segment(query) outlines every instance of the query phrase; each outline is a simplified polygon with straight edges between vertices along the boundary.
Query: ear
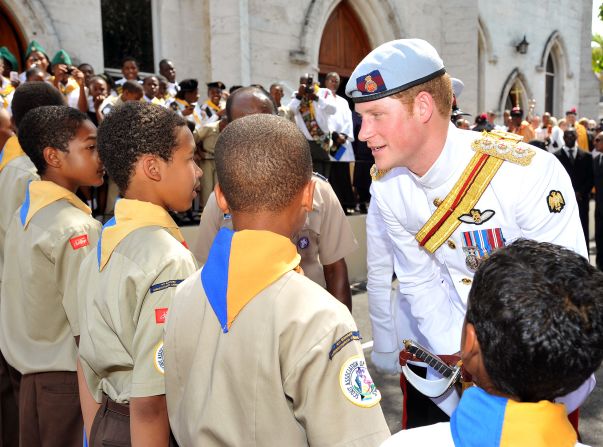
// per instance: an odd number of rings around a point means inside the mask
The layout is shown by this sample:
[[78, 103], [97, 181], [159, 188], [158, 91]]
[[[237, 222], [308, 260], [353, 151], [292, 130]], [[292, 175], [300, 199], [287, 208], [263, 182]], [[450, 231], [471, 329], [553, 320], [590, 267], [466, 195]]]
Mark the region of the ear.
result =
[[429, 121], [431, 117], [434, 112], [435, 104], [433, 98], [428, 92], [422, 91], [415, 97], [414, 106], [414, 112], [418, 117], [421, 123], [425, 123]]
[[481, 351], [474, 325], [471, 323], [466, 322], [463, 328], [463, 332], [461, 344], [461, 358], [466, 369], [470, 372], [475, 372], [479, 363], [481, 363]]
[[228, 203], [221, 188], [219, 183], [217, 183], [214, 188], [214, 192], [216, 200], [217, 203], [219, 208], [221, 209], [223, 213], [227, 214], [230, 212]]
[[302, 191], [302, 206], [307, 212], [311, 212], [313, 209], [313, 197], [314, 195], [316, 182], [312, 178], [306, 185]]
[[66, 153], [56, 148], [52, 147], [45, 147], [42, 152], [43, 154], [44, 160], [47, 166], [59, 169], [62, 165], [62, 161]]
[[139, 162], [142, 169], [144, 173], [147, 178], [153, 181], [159, 182], [162, 178], [161, 172], [160, 160], [155, 156], [147, 154], [142, 156]]

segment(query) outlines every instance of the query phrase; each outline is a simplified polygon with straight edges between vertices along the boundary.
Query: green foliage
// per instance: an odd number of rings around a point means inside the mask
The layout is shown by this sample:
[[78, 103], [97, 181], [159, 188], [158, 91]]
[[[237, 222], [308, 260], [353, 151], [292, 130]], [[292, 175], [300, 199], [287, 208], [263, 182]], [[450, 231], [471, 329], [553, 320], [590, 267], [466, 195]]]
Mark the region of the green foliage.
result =
[[592, 47], [592, 68], [595, 73], [599, 73], [603, 71], [603, 37], [599, 34], [595, 34], [592, 36], [592, 40], [596, 45]]

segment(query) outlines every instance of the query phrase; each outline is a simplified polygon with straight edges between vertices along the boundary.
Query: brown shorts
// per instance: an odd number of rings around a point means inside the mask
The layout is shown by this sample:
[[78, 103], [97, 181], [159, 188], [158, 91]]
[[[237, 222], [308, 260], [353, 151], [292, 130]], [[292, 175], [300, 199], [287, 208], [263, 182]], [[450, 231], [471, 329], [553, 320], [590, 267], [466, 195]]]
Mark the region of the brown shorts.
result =
[[83, 421], [80, 406], [77, 376], [75, 372], [47, 372], [22, 375], [19, 399], [19, 423], [20, 445], [24, 447], [61, 447], [66, 446], [81, 447], [83, 442]]
[[131, 445], [129, 406], [125, 404], [116, 403], [104, 394], [101, 406], [95, 416], [91, 429], [89, 447], [103, 447], [108, 446], [125, 447]]
[[19, 384], [20, 380], [20, 373], [9, 365], [0, 352], [0, 447], [18, 447], [19, 432], [18, 405]]
[[[94, 419], [91, 429], [89, 447], [127, 447], [131, 446], [129, 405], [117, 403], [103, 394], [103, 401]], [[169, 447], [178, 447], [176, 441], [170, 433]]]

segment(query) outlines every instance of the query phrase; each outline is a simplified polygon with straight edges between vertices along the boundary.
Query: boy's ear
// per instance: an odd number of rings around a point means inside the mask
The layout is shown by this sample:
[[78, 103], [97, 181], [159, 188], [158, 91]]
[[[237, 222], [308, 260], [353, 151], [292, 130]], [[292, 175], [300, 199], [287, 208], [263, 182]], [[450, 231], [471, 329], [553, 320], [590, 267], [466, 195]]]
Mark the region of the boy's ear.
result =
[[42, 152], [46, 165], [53, 168], [60, 168], [62, 164], [62, 160], [65, 153], [56, 148], [52, 147], [45, 147]]
[[475, 328], [472, 323], [465, 322], [465, 325], [463, 329], [463, 334], [461, 346], [461, 358], [466, 369], [472, 373], [476, 371], [476, 367], [481, 363], [481, 351], [478, 339], [477, 338]]
[[227, 214], [230, 212], [229, 209], [229, 205], [223, 192], [221, 188], [219, 183], [217, 183], [214, 188], [214, 192], [216, 200], [217, 203], [219, 208], [221, 209], [223, 213]]
[[316, 184], [315, 180], [311, 179], [306, 185], [303, 190], [302, 195], [302, 206], [307, 212], [311, 212], [313, 209], [313, 198]]
[[142, 169], [146, 177], [153, 181], [161, 181], [161, 171], [160, 162], [156, 156], [148, 154], [142, 156], [139, 162]]

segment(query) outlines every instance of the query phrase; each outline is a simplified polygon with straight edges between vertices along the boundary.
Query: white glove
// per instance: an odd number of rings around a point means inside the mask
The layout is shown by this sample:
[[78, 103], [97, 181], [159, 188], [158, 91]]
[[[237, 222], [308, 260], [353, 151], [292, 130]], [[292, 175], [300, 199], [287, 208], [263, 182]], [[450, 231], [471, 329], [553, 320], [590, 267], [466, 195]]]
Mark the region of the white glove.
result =
[[371, 353], [371, 360], [375, 367], [380, 373], [387, 374], [396, 375], [401, 373], [401, 367], [399, 361], [399, 351], [389, 352], [385, 353], [373, 351]]

